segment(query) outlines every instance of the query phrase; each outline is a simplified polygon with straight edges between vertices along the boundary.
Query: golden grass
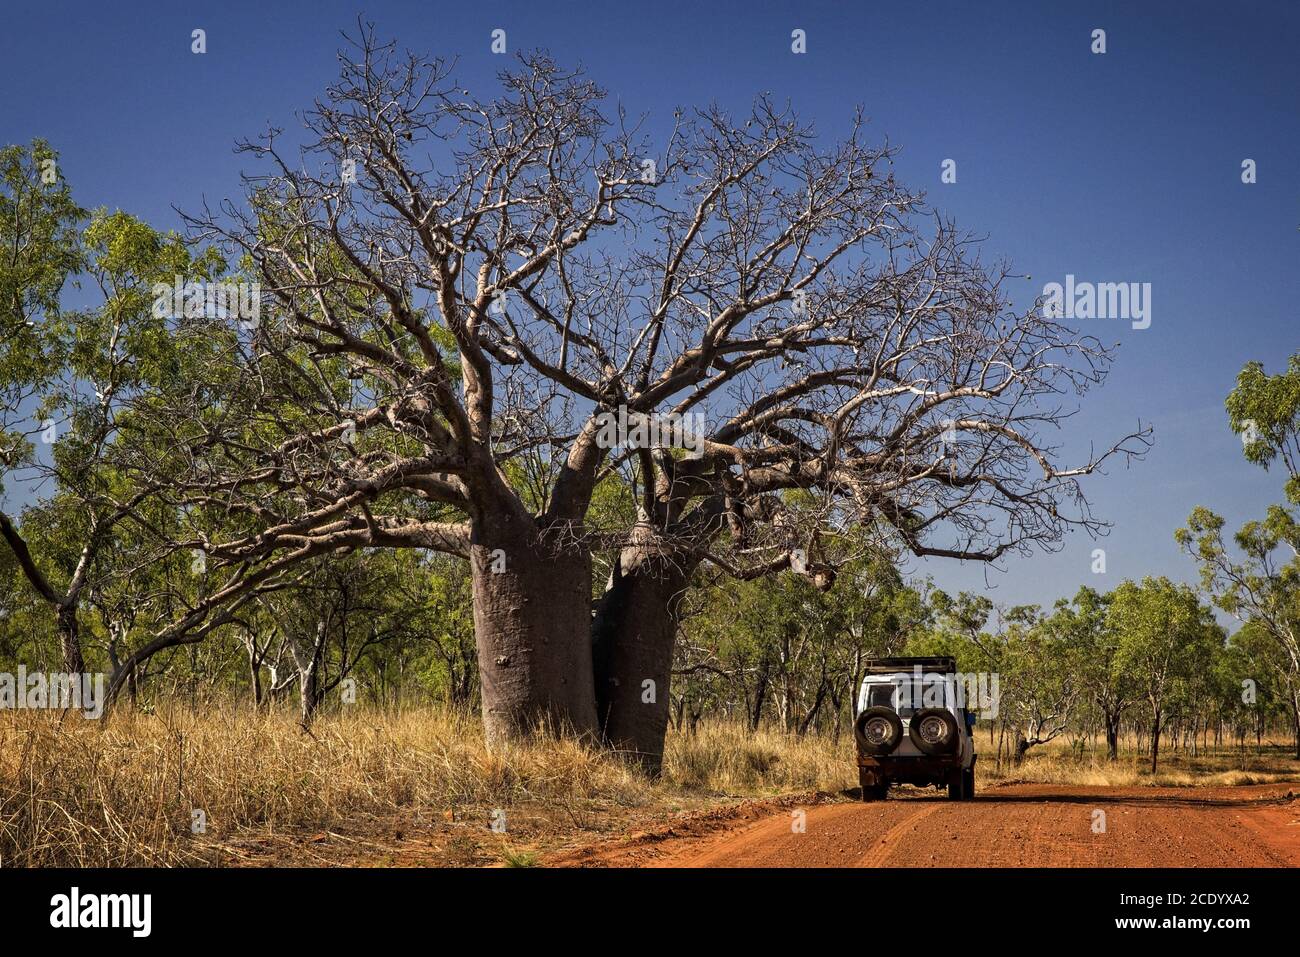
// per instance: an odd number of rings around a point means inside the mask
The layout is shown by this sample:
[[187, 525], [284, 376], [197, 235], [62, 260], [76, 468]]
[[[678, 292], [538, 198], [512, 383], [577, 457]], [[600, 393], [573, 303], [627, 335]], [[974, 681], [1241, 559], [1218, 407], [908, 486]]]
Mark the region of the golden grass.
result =
[[[542, 735], [532, 742], [487, 750], [478, 718], [431, 708], [388, 715], [359, 707], [321, 717], [307, 735], [288, 713], [255, 714], [245, 707], [218, 706], [197, 715], [181, 707], [153, 715], [119, 712], [107, 723], [47, 712], [0, 712], [0, 866], [168, 866], [211, 862], [222, 843], [251, 836], [305, 834], [371, 818], [428, 821], [486, 819], [489, 809], [521, 806], [586, 829], [619, 807], [651, 815], [684, 803], [815, 790], [843, 793], [857, 785], [851, 738], [799, 737], [727, 723], [706, 723], [693, 735], [669, 734], [663, 777], [653, 784], [619, 757], [567, 740]], [[1298, 779], [1299, 764], [1278, 746], [1259, 756], [1227, 750], [1195, 759], [1171, 752], [1158, 776], [1147, 775], [1142, 758], [1129, 750], [1115, 765], [1057, 743], [1031, 751], [1023, 765], [994, 775], [990, 755], [981, 756], [980, 780], [1121, 786], [1156, 784], [1245, 784]], [[207, 830], [196, 837], [190, 828], [195, 810], [204, 812]], [[533, 863], [526, 851], [505, 860], [519, 867]]]
[[[627, 762], [570, 740], [541, 735], [533, 742], [487, 750], [478, 718], [435, 709], [384, 714], [359, 708], [321, 717], [306, 735], [290, 713], [254, 714], [248, 708], [216, 707], [198, 715], [181, 708], [154, 715], [119, 712], [106, 724], [85, 720], [75, 713], [0, 712], [0, 866], [151, 866], [204, 863], [213, 839], [244, 833], [325, 829], [356, 816], [408, 815], [438, 818], [461, 809], [551, 803], [575, 819], [593, 804], [640, 806], [682, 794], [744, 796], [852, 786], [852, 759], [820, 738], [801, 739], [729, 725], [707, 726], [691, 737], [670, 735], [662, 780], [652, 784]], [[195, 839], [191, 827], [195, 810], [204, 812], [203, 838]]]
[[1201, 750], [1194, 757], [1186, 750], [1162, 749], [1156, 775], [1150, 772], [1148, 753], [1139, 752], [1132, 740], [1122, 741], [1118, 758], [1115, 762], [1106, 761], [1104, 752], [1072, 749], [1064, 740], [1058, 740], [1031, 750], [1018, 768], [1004, 763], [1001, 772], [994, 771], [991, 754], [981, 755], [981, 777], [988, 781], [1056, 784], [1107, 787], [1184, 786], [1222, 787], [1300, 781], [1300, 761], [1295, 760], [1293, 746], [1288, 742], [1266, 742], [1260, 750], [1252, 744], [1243, 750], [1233, 746]]
[[79, 866], [167, 865], [199, 862], [201, 849], [191, 836], [192, 811], [204, 811], [207, 833], [228, 835], [251, 828], [266, 830], [324, 828], [349, 816], [417, 809], [440, 815], [459, 806], [507, 806], [521, 801], [596, 798], [623, 803], [645, 801], [651, 786], [631, 768], [572, 741], [550, 739], [488, 752], [476, 720], [436, 710], [385, 716], [358, 710], [320, 719], [308, 736], [288, 714], [257, 715], [223, 708], [200, 716], [181, 711], [159, 716], [117, 714], [108, 724], [42, 713], [12, 712], [0, 714], [0, 866], [62, 865]]
[[666, 745], [663, 786], [690, 792], [747, 796], [807, 790], [837, 791], [858, 785], [851, 737], [845, 736], [837, 746], [829, 738], [810, 735], [802, 738], [766, 729], [751, 733], [746, 726], [733, 723], [702, 724], [695, 735], [670, 734]]

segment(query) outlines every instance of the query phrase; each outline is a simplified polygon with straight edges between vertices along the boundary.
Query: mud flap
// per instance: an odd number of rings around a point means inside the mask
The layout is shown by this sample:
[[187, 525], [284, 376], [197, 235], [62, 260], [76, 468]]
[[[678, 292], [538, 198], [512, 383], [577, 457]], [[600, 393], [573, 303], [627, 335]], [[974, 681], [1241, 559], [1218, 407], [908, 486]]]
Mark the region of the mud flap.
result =
[[877, 786], [886, 782], [884, 776], [875, 769], [860, 767], [859, 772], [860, 785], [864, 788]]

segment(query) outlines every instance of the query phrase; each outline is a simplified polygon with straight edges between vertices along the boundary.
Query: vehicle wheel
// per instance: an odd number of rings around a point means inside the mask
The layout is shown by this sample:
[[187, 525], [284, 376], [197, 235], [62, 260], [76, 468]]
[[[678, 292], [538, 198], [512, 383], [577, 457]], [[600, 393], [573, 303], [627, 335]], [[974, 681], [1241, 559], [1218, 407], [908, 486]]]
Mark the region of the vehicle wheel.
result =
[[862, 787], [862, 801], [867, 802], [882, 801], [887, 798], [889, 785], [887, 783], [876, 785], [866, 785]]
[[860, 787], [862, 801], [884, 800], [888, 791], [888, 783], [877, 784], [869, 782], [869, 778], [874, 779], [875, 775], [870, 775], [864, 770], [860, 768]]
[[947, 783], [948, 797], [951, 800], [964, 800], [965, 773], [959, 770], [949, 774]]
[[975, 776], [974, 767], [962, 771], [963, 788], [963, 800], [973, 800], [975, 796]]
[[891, 709], [877, 706], [866, 709], [856, 718], [854, 727], [857, 744], [864, 753], [872, 755], [886, 755], [892, 752], [901, 741], [903, 733], [901, 721], [896, 713]]
[[935, 756], [950, 754], [955, 751], [958, 741], [958, 730], [955, 718], [947, 710], [936, 708], [919, 709], [912, 717], [909, 724], [909, 737], [919, 750], [928, 755]]

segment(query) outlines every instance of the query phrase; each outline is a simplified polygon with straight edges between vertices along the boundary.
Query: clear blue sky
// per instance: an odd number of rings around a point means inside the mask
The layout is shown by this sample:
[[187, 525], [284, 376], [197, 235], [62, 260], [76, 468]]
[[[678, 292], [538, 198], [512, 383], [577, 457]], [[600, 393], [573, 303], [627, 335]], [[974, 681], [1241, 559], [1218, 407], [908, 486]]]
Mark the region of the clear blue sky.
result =
[[[973, 3], [969, 2], [743, 3], [444, 3], [69, 3], [52, 0], [9, 8], [0, 40], [0, 143], [50, 139], [82, 205], [124, 208], [165, 229], [179, 226], [173, 209], [237, 194], [239, 163], [231, 144], [274, 123], [287, 127], [334, 76], [338, 33], [363, 13], [386, 34], [423, 53], [458, 57], [464, 85], [484, 91], [503, 61], [489, 52], [491, 30], [504, 28], [511, 50], [543, 47], [563, 64], [580, 64], [634, 114], [650, 111], [653, 131], [675, 108], [716, 101], [741, 111], [762, 90], [787, 99], [828, 137], [844, 129], [855, 104], [864, 104], [876, 133], [902, 147], [899, 176], [966, 227], [988, 235], [987, 253], [1007, 257], [1025, 274], [1025, 303], [1048, 281], [1065, 278], [1152, 283], [1152, 325], [1144, 331], [1093, 319], [1093, 332], [1121, 345], [1112, 377], [1067, 427], [1068, 446], [1085, 455], [1090, 438], [1102, 446], [1142, 420], [1156, 427], [1156, 447], [1144, 461], [1087, 483], [1097, 513], [1112, 522], [1106, 576], [1090, 574], [1092, 542], [1079, 536], [1052, 558], [1012, 559], [986, 577], [995, 601], [1048, 603], [1086, 581], [1104, 589], [1143, 574], [1194, 575], [1173, 544], [1172, 533], [1196, 503], [1222, 511], [1234, 526], [1280, 498], [1281, 478], [1247, 466], [1226, 423], [1222, 402], [1244, 362], [1258, 358], [1275, 371], [1300, 347], [1300, 65], [1300, 3]], [[983, 566], [914, 562], [946, 588], [986, 588]], [[190, 32], [206, 29], [208, 53], [190, 53]], [[1106, 29], [1107, 53], [1090, 53], [1092, 29]], [[958, 183], [940, 183], [941, 162], [956, 159]], [[1241, 184], [1244, 158], [1258, 163], [1258, 184]], [[806, 30], [807, 54], [790, 53], [790, 33]]]

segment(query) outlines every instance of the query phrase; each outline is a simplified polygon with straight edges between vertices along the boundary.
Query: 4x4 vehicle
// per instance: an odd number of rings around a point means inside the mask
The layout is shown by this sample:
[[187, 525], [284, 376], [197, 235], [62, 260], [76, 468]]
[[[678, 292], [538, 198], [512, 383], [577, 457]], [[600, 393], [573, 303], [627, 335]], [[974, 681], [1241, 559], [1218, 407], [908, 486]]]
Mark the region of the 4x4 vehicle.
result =
[[885, 799], [891, 783], [947, 787], [949, 799], [964, 800], [974, 798], [975, 751], [973, 733], [976, 715], [966, 709], [959, 691], [955, 658], [945, 657], [896, 657], [871, 659], [861, 686], [854, 729], [862, 797], [866, 801]]

